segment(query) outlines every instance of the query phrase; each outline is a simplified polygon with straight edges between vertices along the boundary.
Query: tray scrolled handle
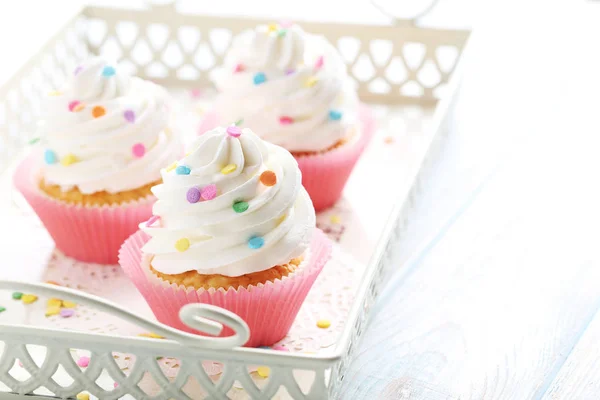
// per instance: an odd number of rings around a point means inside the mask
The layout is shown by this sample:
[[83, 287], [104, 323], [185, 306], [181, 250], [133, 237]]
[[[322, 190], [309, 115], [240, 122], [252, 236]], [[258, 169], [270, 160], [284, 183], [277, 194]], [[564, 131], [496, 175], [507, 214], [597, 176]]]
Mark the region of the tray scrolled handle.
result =
[[[181, 308], [179, 312], [180, 319], [189, 327], [208, 334], [215, 335], [220, 334], [225, 325], [234, 331], [234, 335], [223, 337], [216, 337], [202, 336], [184, 332], [160, 323], [146, 319], [103, 298], [76, 290], [50, 284], [22, 282], [18, 281], [0, 280], [0, 290], [19, 290], [40, 295], [64, 299], [89, 306], [101, 311], [112, 314], [129, 321], [147, 330], [183, 344], [194, 347], [217, 349], [229, 349], [233, 347], [241, 346], [247, 342], [250, 336], [250, 329], [244, 320], [234, 313], [216, 306], [201, 303], [189, 304]], [[156, 339], [139, 338], [139, 340], [155, 341]]]

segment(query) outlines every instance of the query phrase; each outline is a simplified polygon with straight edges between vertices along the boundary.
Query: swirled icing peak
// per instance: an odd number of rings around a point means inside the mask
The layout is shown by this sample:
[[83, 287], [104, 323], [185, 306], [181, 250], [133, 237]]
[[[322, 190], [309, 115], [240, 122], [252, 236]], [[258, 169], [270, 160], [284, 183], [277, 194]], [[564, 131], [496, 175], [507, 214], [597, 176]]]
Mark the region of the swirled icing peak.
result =
[[116, 66], [101, 58], [92, 58], [76, 68], [61, 90], [50, 93], [44, 103], [43, 116], [38, 132], [45, 147], [43, 175], [48, 183], [60, 185], [65, 191], [75, 187], [86, 194], [102, 191], [113, 193], [135, 189], [160, 179], [160, 167], [180, 155], [180, 145], [168, 127], [169, 117], [168, 94], [164, 89], [150, 82], [125, 74]]
[[238, 276], [268, 269], [276, 265], [285, 264], [302, 254], [308, 246], [315, 224], [315, 216], [311, 201], [301, 184], [301, 174], [296, 161], [290, 153], [280, 147], [264, 142], [249, 129], [230, 126], [226, 128], [217, 128], [198, 137], [186, 157], [162, 170], [163, 183], [151, 189], [158, 199], [153, 208], [154, 220], [140, 226], [152, 237], [142, 250], [153, 255], [152, 266], [161, 273], [174, 274], [195, 270], [202, 274], [219, 274], [227, 276]]

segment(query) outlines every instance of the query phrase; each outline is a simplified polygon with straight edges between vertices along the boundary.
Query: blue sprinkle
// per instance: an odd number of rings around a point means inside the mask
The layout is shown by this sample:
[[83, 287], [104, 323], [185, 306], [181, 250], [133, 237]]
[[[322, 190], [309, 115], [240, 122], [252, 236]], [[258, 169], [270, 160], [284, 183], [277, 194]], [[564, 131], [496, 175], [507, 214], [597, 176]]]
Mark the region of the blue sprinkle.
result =
[[57, 162], [57, 158], [55, 152], [51, 150], [46, 150], [44, 154], [44, 157], [46, 164], [53, 164]]
[[180, 165], [182, 166], [178, 166], [175, 171], [177, 175], [189, 175], [191, 171], [192, 170], [188, 167], [184, 165]]
[[329, 119], [336, 121], [340, 120], [342, 117], [342, 112], [341, 112], [337, 110], [330, 110], [329, 113]]
[[272, 349], [268, 346], [260, 346], [257, 348], [264, 349]]
[[266, 80], [266, 76], [264, 73], [260, 72], [255, 74], [253, 80], [255, 85], [258, 85], [264, 83]]
[[115, 75], [116, 71], [114, 67], [110, 66], [106, 66], [103, 68], [102, 75], [105, 77], [110, 77]]
[[262, 237], [258, 236], [253, 236], [255, 237], [250, 238], [248, 242], [248, 247], [252, 249], [257, 249], [261, 248], [264, 244], [264, 240]]

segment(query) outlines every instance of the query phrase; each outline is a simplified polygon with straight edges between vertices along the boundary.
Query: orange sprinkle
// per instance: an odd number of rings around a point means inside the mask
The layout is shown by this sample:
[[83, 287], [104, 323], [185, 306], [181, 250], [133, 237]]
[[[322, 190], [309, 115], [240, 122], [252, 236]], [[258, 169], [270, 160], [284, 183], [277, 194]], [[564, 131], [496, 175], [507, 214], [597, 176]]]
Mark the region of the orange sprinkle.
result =
[[272, 171], [268, 170], [263, 172], [260, 176], [260, 182], [264, 185], [269, 187], [275, 185], [277, 181], [277, 177], [275, 173]]
[[78, 104], [73, 107], [73, 111], [75, 112], [79, 112], [83, 110], [85, 108], [85, 104], [84, 103], [80, 103]]
[[104, 107], [100, 106], [95, 106], [92, 110], [92, 115], [94, 118], [98, 118], [104, 116], [106, 113], [106, 111]]

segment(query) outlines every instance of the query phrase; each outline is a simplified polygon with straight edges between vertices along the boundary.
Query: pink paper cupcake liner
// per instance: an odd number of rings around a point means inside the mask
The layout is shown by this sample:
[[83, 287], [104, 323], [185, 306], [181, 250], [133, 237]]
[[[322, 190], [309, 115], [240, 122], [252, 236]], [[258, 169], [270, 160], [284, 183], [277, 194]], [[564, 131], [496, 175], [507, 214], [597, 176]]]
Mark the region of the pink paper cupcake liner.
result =
[[[119, 261], [124, 271], [134, 283], [145, 299], [159, 321], [172, 327], [195, 334], [200, 333], [183, 324], [179, 318], [179, 309], [188, 303], [203, 303], [218, 306], [233, 312], [245, 320], [250, 329], [251, 335], [245, 346], [252, 347], [271, 345], [285, 337], [312, 285], [331, 255], [331, 243], [322, 231], [315, 229], [307, 256], [298, 270], [283, 279], [258, 285], [226, 290], [222, 288], [209, 290], [189, 288], [164, 281], [156, 276], [150, 271], [149, 258], [143, 255], [141, 249], [150, 237], [141, 230], [134, 234], [123, 244], [119, 254]], [[220, 336], [229, 336], [234, 332], [226, 327]]]
[[138, 225], [152, 216], [152, 206], [155, 200], [153, 196], [137, 201], [117, 206], [88, 207], [79, 205], [70, 205], [51, 198], [39, 189], [36, 178], [39, 165], [36, 160], [40, 158], [39, 154], [32, 154], [19, 164], [13, 178], [14, 184], [36, 213], [54, 241], [57, 248], [67, 256], [85, 262], [101, 264], [117, 264], [119, 248], [130, 235], [138, 230]]
[[[340, 197], [348, 179], [360, 156], [370, 141], [376, 129], [374, 116], [372, 111], [366, 104], [361, 104], [359, 108], [359, 115], [361, 136], [356, 140], [348, 144], [343, 145], [338, 148], [322, 153], [307, 155], [297, 155], [292, 153], [296, 159], [302, 174], [302, 183], [311, 198], [316, 211], [320, 211], [333, 206]], [[199, 130], [199, 135], [219, 125], [218, 115], [214, 112], [209, 112], [202, 121]]]

